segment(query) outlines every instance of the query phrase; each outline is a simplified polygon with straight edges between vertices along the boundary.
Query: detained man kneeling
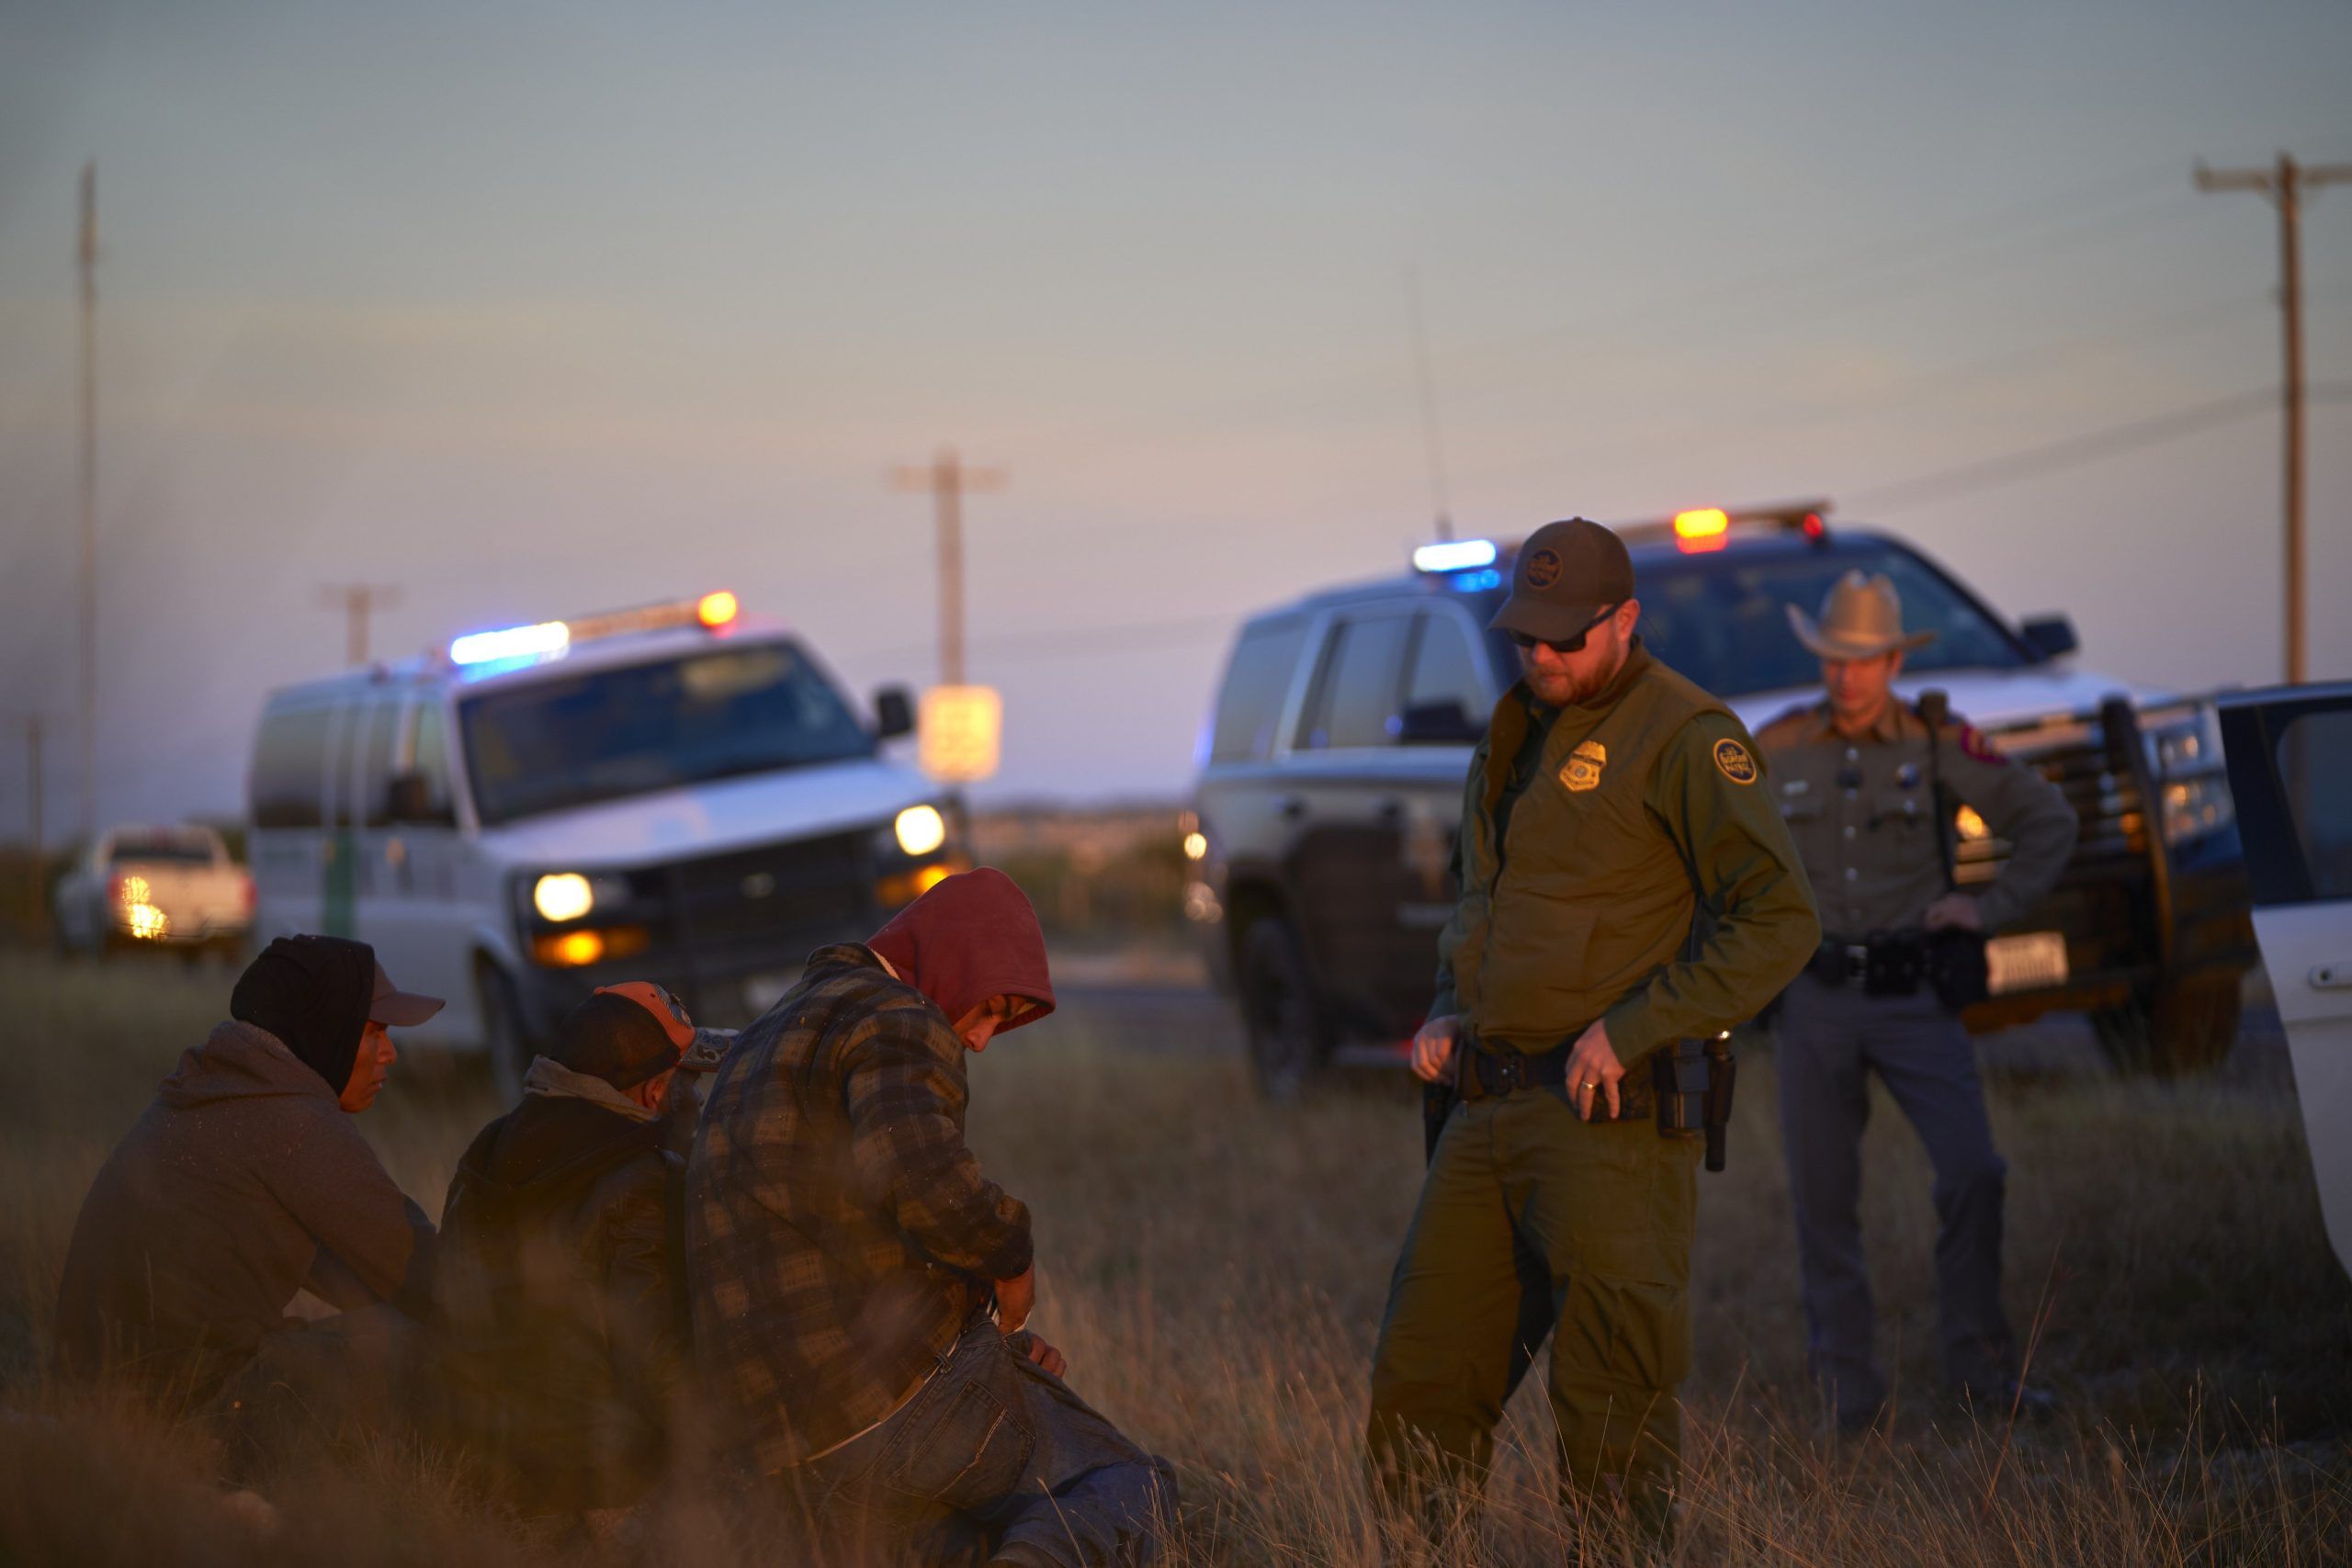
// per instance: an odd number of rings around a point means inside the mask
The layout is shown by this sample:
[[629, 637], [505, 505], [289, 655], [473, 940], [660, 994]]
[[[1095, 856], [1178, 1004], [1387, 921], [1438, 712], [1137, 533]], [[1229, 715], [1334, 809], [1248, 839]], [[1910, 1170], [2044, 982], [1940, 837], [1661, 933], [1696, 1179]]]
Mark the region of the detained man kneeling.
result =
[[1063, 1357], [1023, 1328], [1035, 1299], [1028, 1209], [984, 1177], [966, 1141], [966, 1055], [1053, 1010], [1042, 935], [1029, 902], [1002, 873], [984, 868], [944, 880], [864, 943], [819, 949], [800, 982], [743, 1033], [719, 1067], [689, 1164], [689, 1268], [696, 1354], [744, 1466], [773, 1491], [800, 1497], [820, 1547], [836, 1562], [975, 1562], [1050, 1568], [1152, 1561], [1176, 1495], [1170, 1472], [1085, 1404], [1062, 1380]]

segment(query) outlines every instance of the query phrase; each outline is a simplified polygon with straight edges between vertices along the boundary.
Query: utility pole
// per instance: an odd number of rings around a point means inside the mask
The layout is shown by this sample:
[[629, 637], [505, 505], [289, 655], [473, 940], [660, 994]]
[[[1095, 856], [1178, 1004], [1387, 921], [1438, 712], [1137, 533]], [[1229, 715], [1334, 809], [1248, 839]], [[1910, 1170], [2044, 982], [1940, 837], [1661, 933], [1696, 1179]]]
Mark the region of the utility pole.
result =
[[347, 617], [347, 661], [353, 667], [364, 666], [368, 660], [370, 615], [377, 607], [389, 608], [400, 603], [401, 590], [390, 586], [357, 582], [325, 586], [321, 589], [322, 605], [331, 609], [342, 609]]
[[1008, 478], [1001, 469], [965, 468], [953, 446], [942, 446], [929, 466], [900, 466], [893, 470], [892, 482], [899, 491], [930, 491], [935, 502], [940, 604], [940, 682], [948, 687], [965, 683], [961, 502], [964, 492], [1001, 491]]
[[80, 725], [82, 828], [85, 838], [96, 834], [96, 342], [97, 238], [95, 160], [85, 163], [80, 186], [80, 220], [77, 254], [80, 290], [81, 432], [80, 453]]
[[2285, 575], [2284, 659], [2286, 681], [2301, 684], [2306, 678], [2306, 640], [2304, 598], [2305, 558], [2304, 411], [2300, 265], [2300, 214], [2304, 193], [2324, 186], [2352, 180], [2352, 164], [2304, 167], [2282, 151], [2272, 169], [2214, 171], [2198, 164], [2194, 175], [2197, 187], [2203, 192], [2253, 190], [2270, 198], [2279, 213], [2280, 283], [2284, 351], [2283, 420], [2284, 424], [2283, 490]]
[[39, 712], [24, 715], [28, 748], [29, 840], [34, 860], [38, 862], [45, 846], [43, 746], [45, 719]]

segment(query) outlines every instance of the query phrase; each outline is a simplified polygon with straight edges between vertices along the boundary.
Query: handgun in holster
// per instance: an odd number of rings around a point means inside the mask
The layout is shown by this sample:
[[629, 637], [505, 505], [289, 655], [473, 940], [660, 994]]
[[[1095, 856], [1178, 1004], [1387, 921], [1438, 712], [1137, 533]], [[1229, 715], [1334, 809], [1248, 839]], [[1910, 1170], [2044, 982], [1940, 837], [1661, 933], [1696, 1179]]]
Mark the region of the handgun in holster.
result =
[[1736, 1081], [1736, 1064], [1725, 1036], [1702, 1040], [1679, 1040], [1652, 1055], [1659, 1134], [1668, 1137], [1705, 1137], [1705, 1168], [1717, 1173], [1725, 1169], [1726, 1134]]

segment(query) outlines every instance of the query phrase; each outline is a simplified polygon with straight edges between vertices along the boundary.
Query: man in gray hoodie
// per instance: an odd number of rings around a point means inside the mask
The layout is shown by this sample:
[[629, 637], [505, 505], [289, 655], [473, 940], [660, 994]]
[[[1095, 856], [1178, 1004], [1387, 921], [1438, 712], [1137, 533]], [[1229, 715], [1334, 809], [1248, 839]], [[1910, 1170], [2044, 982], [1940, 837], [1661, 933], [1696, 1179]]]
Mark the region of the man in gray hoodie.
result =
[[124, 1376], [151, 1397], [188, 1407], [211, 1400], [278, 1331], [297, 1326], [286, 1310], [302, 1288], [345, 1310], [393, 1302], [413, 1316], [423, 1314], [435, 1231], [419, 1207], [402, 1195], [350, 1119], [375, 1100], [396, 1054], [385, 1026], [420, 1024], [444, 1004], [397, 990], [364, 942], [305, 935], [272, 942], [240, 977], [231, 1000], [232, 1018], [184, 1055], [147, 1111], [99, 1170], [76, 1222], [62, 1280], [56, 1324], [57, 1365], [70, 1377]]

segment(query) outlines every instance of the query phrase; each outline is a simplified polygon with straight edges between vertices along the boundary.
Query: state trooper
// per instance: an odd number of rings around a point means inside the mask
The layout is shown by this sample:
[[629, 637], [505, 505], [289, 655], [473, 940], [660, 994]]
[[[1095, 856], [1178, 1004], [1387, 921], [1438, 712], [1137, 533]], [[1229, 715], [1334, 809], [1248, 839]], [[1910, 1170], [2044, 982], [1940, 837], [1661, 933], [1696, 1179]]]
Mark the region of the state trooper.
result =
[[1680, 1455], [1678, 1387], [1690, 1365], [1690, 1271], [1699, 1146], [1662, 1134], [1654, 1085], [1658, 1056], [1759, 1013], [1815, 949], [1820, 929], [1798, 859], [1740, 721], [1718, 701], [1650, 657], [1634, 630], [1640, 612], [1628, 550], [1613, 531], [1577, 518], [1539, 528], [1518, 555], [1511, 593], [1492, 622], [1519, 646], [1522, 678], [1498, 702], [1469, 769], [1456, 856], [1461, 899], [1440, 941], [1436, 1001], [1412, 1048], [1416, 1073], [1459, 1091], [1438, 1133], [1420, 1198], [1395, 1269], [1373, 1370], [1368, 1441], [1374, 1481], [1400, 1504], [1442, 1506], [1431, 1479], [1477, 1485], [1492, 1458], [1492, 1431], [1537, 1342], [1552, 1332], [1548, 1393], [1558, 1428], [1561, 1495], [1569, 1508], [1622, 1506], [1653, 1541], [1668, 1537]]
[[[1865, 1432], [1880, 1418], [1888, 1387], [1874, 1356], [1872, 1307], [1859, 1223], [1860, 1144], [1870, 1109], [1866, 1076], [1875, 1071], [1926, 1146], [1935, 1172], [1936, 1260], [1944, 1365], [1953, 1390], [1980, 1412], [2050, 1413], [2052, 1396], [2019, 1384], [2015, 1342], [1999, 1298], [2006, 1167], [1994, 1146], [1970, 1038], [1938, 985], [1933, 950], [1972, 945], [1945, 933], [1981, 933], [2021, 917], [2060, 877], [2077, 834], [2077, 816], [2061, 792], [2033, 770], [2014, 764], [1947, 714], [1934, 693], [1915, 708], [1892, 693], [1907, 652], [1932, 641], [1933, 632], [1905, 633], [1898, 593], [1889, 578], [1850, 571], [1831, 588], [1818, 621], [1788, 605], [1794, 635], [1821, 660], [1825, 698], [1780, 716], [1757, 733], [1779, 801], [1815, 889], [1826, 936], [1815, 960], [1785, 993], [1774, 1024], [1783, 1139], [1798, 1234], [1810, 1365], [1841, 1432]], [[1996, 879], [1973, 894], [1955, 886], [1950, 838], [1954, 809], [1964, 802], [2012, 852]]]

